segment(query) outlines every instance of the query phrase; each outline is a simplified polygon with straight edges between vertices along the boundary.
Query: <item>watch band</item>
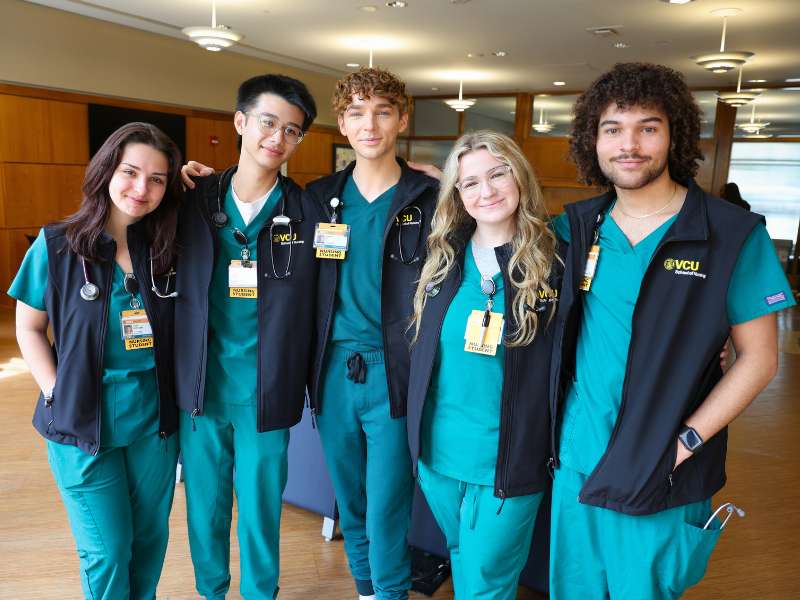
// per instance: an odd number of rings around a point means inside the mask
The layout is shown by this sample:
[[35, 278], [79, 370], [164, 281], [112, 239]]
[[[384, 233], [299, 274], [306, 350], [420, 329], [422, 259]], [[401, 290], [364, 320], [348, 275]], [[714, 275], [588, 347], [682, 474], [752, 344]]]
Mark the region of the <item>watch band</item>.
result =
[[678, 434], [678, 438], [685, 448], [694, 454], [700, 451], [703, 447], [704, 441], [697, 431], [690, 426], [684, 425]]

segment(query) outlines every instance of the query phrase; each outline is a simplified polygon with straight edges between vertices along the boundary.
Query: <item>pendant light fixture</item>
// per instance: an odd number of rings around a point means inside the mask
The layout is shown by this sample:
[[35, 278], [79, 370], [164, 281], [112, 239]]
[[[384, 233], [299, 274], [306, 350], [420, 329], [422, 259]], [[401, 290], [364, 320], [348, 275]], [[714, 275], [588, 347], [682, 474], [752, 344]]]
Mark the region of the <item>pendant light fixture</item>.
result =
[[212, 21], [210, 27], [204, 26], [196, 26], [183, 28], [182, 32], [203, 48], [207, 50], [216, 52], [232, 46], [241, 40], [244, 36], [224, 25], [218, 25], [216, 19], [216, 1], [212, 0]]
[[755, 54], [751, 52], [737, 51], [726, 51], [725, 47], [727, 28], [727, 18], [742, 13], [741, 9], [735, 8], [725, 8], [716, 10], [710, 13], [723, 18], [723, 27], [719, 52], [696, 57], [694, 60], [700, 66], [715, 73], [726, 73], [742, 65]]
[[546, 134], [551, 132], [554, 128], [554, 125], [548, 122], [544, 117], [544, 110], [543, 106], [540, 110], [540, 115], [539, 122], [532, 125], [532, 128], [538, 133]]
[[734, 107], [741, 107], [751, 102], [761, 94], [762, 89], [751, 89], [743, 90], [741, 89], [743, 65], [740, 65], [736, 92], [718, 92], [717, 95], [720, 101], [724, 102]]
[[474, 105], [476, 101], [475, 99], [463, 99], [463, 80], [460, 80], [459, 89], [459, 95], [458, 99], [451, 99], [443, 101], [454, 110], [457, 112], [463, 112], [467, 109]]
[[758, 135], [761, 129], [764, 129], [771, 124], [768, 122], [760, 122], [756, 120], [755, 107], [755, 102], [752, 106], [751, 117], [749, 122], [738, 125], [739, 128], [743, 130], [747, 133], [753, 135]]

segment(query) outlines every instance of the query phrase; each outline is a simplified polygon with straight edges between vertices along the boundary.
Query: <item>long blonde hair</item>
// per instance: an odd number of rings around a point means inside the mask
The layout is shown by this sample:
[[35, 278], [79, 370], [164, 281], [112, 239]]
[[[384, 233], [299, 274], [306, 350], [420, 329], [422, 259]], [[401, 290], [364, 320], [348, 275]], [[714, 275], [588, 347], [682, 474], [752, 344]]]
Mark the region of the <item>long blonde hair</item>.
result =
[[483, 149], [501, 162], [510, 166], [519, 192], [519, 205], [516, 212], [515, 231], [512, 240], [512, 254], [508, 266], [508, 276], [514, 291], [512, 313], [516, 328], [508, 333], [507, 346], [523, 346], [532, 343], [539, 325], [539, 316], [534, 310], [540, 290], [550, 297], [553, 293], [548, 281], [552, 263], [556, 256], [556, 237], [547, 225], [547, 214], [541, 190], [529, 163], [515, 142], [507, 136], [490, 130], [480, 130], [465, 134], [457, 140], [446, 161], [436, 208], [432, 219], [431, 232], [427, 241], [427, 258], [422, 270], [414, 298], [411, 326], [415, 328], [414, 339], [418, 337], [427, 296], [426, 291], [442, 282], [456, 263], [456, 236], [476, 222], [465, 210], [456, 186], [461, 158], [468, 153]]

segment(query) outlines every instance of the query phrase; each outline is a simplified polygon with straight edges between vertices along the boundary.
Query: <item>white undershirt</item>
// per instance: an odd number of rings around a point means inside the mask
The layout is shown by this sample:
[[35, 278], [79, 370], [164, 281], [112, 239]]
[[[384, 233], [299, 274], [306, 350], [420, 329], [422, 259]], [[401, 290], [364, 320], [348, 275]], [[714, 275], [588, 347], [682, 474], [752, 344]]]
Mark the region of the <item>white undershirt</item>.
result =
[[264, 196], [252, 202], [242, 202], [238, 197], [232, 184], [231, 186], [231, 190], [234, 202], [244, 222], [245, 226], [249, 225], [252, 220], [258, 215], [263, 208], [269, 197], [275, 189], [278, 183], [278, 179], [277, 177], [275, 183], [272, 187]]
[[483, 247], [478, 245], [473, 238], [472, 241], [472, 251], [475, 262], [483, 279], [489, 279], [501, 271], [496, 256], [495, 249], [491, 247]]

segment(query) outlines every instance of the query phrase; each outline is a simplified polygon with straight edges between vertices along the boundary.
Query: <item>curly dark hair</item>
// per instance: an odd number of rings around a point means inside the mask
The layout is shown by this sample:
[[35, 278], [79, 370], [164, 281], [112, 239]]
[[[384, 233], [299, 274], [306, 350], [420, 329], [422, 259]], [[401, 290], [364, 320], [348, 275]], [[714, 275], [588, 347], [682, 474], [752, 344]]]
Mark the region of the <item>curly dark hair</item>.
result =
[[665, 66], [645, 63], [619, 63], [600, 77], [579, 97], [574, 106], [574, 117], [570, 147], [570, 156], [577, 166], [581, 181], [590, 185], [611, 187], [611, 183], [601, 170], [597, 157], [596, 144], [600, 116], [611, 103], [616, 103], [620, 109], [636, 106], [656, 108], [664, 112], [668, 118], [671, 144], [668, 160], [669, 174], [673, 180], [685, 181], [695, 176], [698, 168], [697, 161], [704, 159], [699, 144], [701, 111], [687, 85], [682, 74]]
[[405, 83], [392, 73], [380, 68], [368, 68], [362, 67], [359, 71], [351, 73], [337, 82], [332, 101], [333, 108], [337, 115], [343, 114], [351, 104], [353, 94], [358, 94], [365, 99], [374, 96], [387, 98], [390, 103], [398, 108], [400, 116], [408, 112], [411, 100], [405, 89]]

